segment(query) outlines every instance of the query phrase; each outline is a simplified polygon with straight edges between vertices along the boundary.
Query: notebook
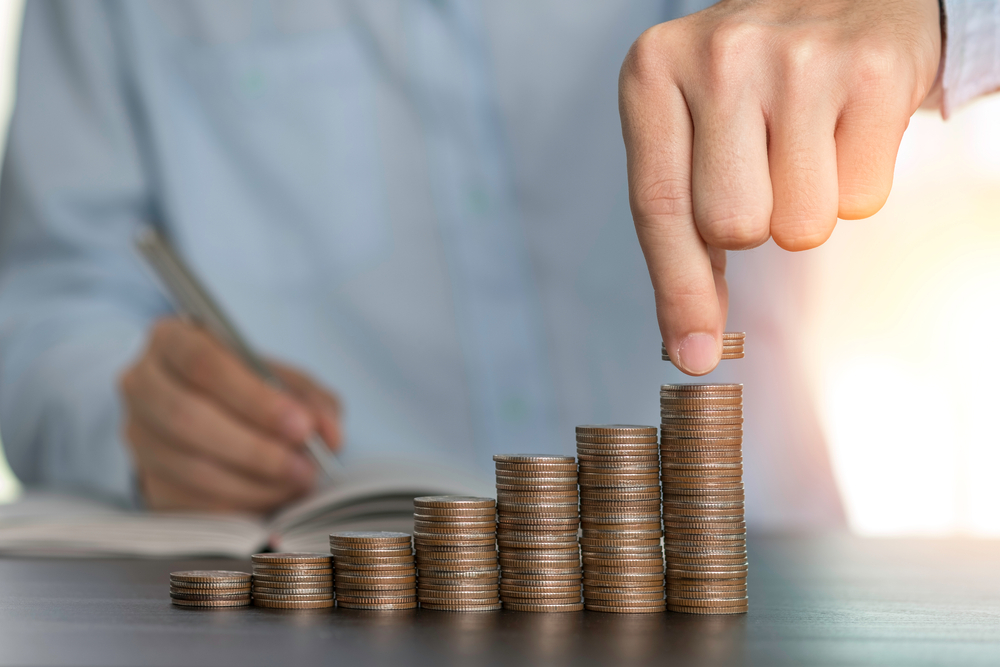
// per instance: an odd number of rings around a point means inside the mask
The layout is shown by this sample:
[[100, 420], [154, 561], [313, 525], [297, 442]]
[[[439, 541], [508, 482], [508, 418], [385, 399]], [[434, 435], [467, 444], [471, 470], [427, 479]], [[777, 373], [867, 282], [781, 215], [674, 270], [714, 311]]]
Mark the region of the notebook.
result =
[[394, 459], [360, 461], [349, 467], [347, 475], [328, 487], [265, 520], [252, 516], [130, 511], [102, 502], [82, 497], [28, 490], [15, 502], [0, 506], [0, 554], [78, 557], [134, 556], [148, 557], [224, 556], [242, 558], [264, 550], [328, 552], [328, 534], [335, 530], [390, 530], [413, 532], [413, 497], [425, 495], [494, 495], [491, 484], [472, 473], [440, 465]]

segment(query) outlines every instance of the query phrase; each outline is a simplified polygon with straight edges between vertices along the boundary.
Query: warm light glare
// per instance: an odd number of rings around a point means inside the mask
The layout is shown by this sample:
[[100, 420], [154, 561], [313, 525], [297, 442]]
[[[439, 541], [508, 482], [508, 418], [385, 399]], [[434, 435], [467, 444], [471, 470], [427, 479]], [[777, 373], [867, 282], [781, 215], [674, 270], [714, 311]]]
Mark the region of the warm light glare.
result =
[[868, 221], [840, 223], [832, 241], [815, 253], [814, 307], [805, 338], [834, 470], [852, 529], [868, 535], [966, 535], [1000, 536], [1000, 422], [1000, 347], [991, 341], [1000, 330], [1000, 97], [982, 99], [946, 123], [926, 112], [914, 117], [900, 151], [893, 192], [884, 210]]

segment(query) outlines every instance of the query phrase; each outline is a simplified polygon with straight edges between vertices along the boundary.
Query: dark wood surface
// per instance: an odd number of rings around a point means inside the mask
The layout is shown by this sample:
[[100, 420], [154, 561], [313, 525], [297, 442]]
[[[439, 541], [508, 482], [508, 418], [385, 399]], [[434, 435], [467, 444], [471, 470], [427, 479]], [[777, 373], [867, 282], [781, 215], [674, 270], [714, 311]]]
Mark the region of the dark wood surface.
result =
[[867, 540], [842, 536], [819, 537], [759, 537], [750, 541], [750, 613], [743, 616], [703, 617], [672, 613], [650, 615], [489, 613], [309, 611], [294, 612], [260, 609], [202, 611], [173, 608], [168, 601], [168, 572], [205, 567], [249, 570], [249, 562], [211, 561], [0, 559], [0, 664], [7, 665], [358, 665], [628, 665], [632, 664], [681, 665], [1000, 665], [1000, 541]]

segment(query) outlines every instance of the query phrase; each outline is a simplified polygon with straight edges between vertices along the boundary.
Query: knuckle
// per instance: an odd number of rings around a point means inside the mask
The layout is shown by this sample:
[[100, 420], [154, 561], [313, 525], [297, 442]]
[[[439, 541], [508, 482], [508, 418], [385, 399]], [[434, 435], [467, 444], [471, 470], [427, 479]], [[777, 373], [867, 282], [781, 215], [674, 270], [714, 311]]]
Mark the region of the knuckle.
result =
[[852, 57], [851, 61], [856, 89], [864, 93], [882, 96], [886, 87], [894, 84], [897, 79], [898, 59], [895, 53], [890, 49], [883, 45], [875, 43], [868, 43], [857, 47]]
[[671, 42], [667, 34], [670, 29], [669, 24], [663, 23], [652, 27], [644, 31], [632, 44], [623, 62], [620, 78], [623, 83], [633, 81], [640, 85], [657, 79], [663, 76], [666, 67], [670, 62], [669, 52], [665, 46]]
[[831, 236], [836, 221], [818, 221], [807, 223], [798, 222], [793, 224], [782, 224], [772, 230], [772, 236], [776, 244], [784, 250], [796, 252], [815, 248], [823, 244]]
[[731, 81], [740, 79], [753, 64], [755, 60], [752, 56], [760, 47], [763, 41], [762, 28], [756, 25], [739, 21], [724, 21], [713, 28], [707, 37], [706, 51], [708, 56], [707, 63], [710, 75], [710, 81], [714, 84], [728, 85]]
[[766, 241], [769, 233], [770, 210], [763, 206], [746, 205], [715, 207], [710, 208], [700, 216], [699, 229], [705, 239], [710, 245], [729, 250], [739, 250], [754, 247]]
[[639, 179], [633, 189], [631, 198], [634, 213], [636, 218], [636, 224], [642, 224], [640, 221], [647, 216], [689, 217], [692, 213], [690, 181], [686, 178], [674, 177], [647, 180]]

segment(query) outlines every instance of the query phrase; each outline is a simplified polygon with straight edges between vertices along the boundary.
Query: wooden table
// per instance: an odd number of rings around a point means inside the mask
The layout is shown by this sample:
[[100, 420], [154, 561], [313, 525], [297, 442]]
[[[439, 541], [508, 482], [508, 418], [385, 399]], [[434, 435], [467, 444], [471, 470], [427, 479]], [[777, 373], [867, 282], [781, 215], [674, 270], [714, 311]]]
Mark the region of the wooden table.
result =
[[181, 569], [216, 568], [249, 570], [249, 562], [211, 561], [0, 559], [0, 665], [348, 665], [518, 665], [786, 665], [1000, 665], [1000, 541], [867, 540], [845, 536], [805, 537], [757, 537], [750, 542], [750, 611], [749, 615], [705, 617], [671, 613], [653, 615], [491, 613], [311, 611], [290, 612], [252, 608], [219, 612], [173, 608], [168, 601], [168, 572]]

